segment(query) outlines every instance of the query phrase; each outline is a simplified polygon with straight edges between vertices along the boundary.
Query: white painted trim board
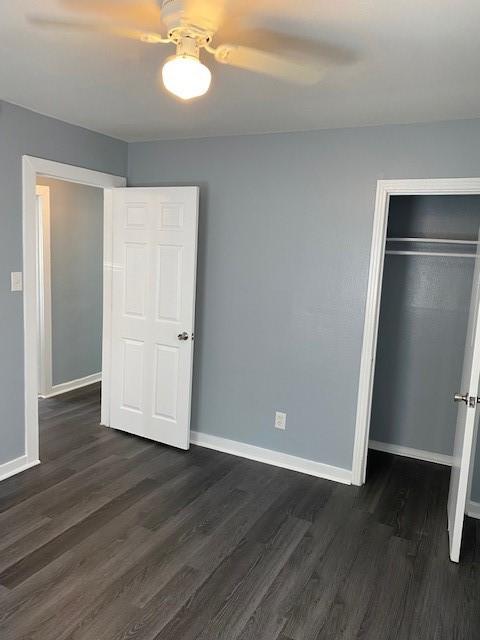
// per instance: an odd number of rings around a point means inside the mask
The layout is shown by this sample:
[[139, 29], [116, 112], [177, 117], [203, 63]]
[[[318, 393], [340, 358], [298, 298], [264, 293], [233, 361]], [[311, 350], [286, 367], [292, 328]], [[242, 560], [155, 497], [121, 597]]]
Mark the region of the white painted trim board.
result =
[[469, 500], [468, 502], [467, 500], [466, 514], [471, 517], [473, 518], [480, 519], [480, 503], [475, 501]]
[[29, 462], [26, 454], [17, 458], [4, 463], [0, 465], [0, 481], [4, 480], [23, 471], [40, 463], [40, 460], [37, 459]]
[[39, 206], [37, 211], [38, 257], [38, 269], [39, 295], [38, 299], [39, 313], [39, 391], [41, 395], [48, 395], [52, 388], [52, 325], [51, 278], [51, 261], [50, 200], [50, 187], [36, 184], [36, 195]]
[[191, 443], [197, 445], [267, 464], [334, 481], [345, 484], [351, 484], [351, 471], [346, 469], [272, 450], [212, 435], [195, 431], [191, 431]]
[[94, 374], [77, 379], [55, 385], [52, 386], [50, 392], [45, 394], [38, 394], [42, 398], [48, 398], [52, 397], [77, 389], [93, 384], [102, 380], [102, 371]]
[[102, 374], [101, 403], [101, 413], [100, 424], [107, 427], [110, 426], [110, 391], [111, 369], [111, 337], [112, 315], [112, 299], [113, 291], [112, 287], [113, 269], [113, 191], [110, 189], [104, 189], [104, 230], [103, 253], [103, 298], [102, 302], [103, 306], [102, 323]]
[[417, 449], [395, 444], [381, 442], [373, 440], [369, 440], [369, 448], [375, 450], [381, 451], [397, 455], [439, 464], [447, 466], [452, 466], [452, 456], [444, 454]]

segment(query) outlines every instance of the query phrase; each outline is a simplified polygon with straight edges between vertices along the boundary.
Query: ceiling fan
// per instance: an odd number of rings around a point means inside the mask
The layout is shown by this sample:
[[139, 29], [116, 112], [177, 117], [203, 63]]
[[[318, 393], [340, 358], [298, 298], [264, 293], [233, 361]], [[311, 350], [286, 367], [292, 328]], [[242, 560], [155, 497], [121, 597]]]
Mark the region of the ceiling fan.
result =
[[[214, 45], [214, 39], [218, 31], [228, 31], [229, 20], [234, 33], [242, 15], [250, 8], [248, 0], [236, 4], [231, 0], [60, 0], [61, 4], [70, 11], [97, 14], [99, 21], [93, 22], [71, 19], [59, 19], [40, 16], [30, 16], [29, 20], [35, 24], [44, 27], [71, 28], [88, 31], [94, 31], [132, 39], [151, 44], [172, 44], [176, 46], [176, 53], [167, 58], [162, 68], [162, 77], [165, 88], [177, 97], [186, 100], [203, 95], [208, 91], [211, 81], [211, 71], [199, 59], [202, 50], [214, 56], [217, 62], [255, 72], [270, 75], [282, 80], [306, 85], [318, 83], [323, 74], [319, 64], [306, 59], [302, 61], [262, 50], [271, 41], [273, 32], [266, 30], [258, 31], [261, 48], [232, 44]], [[290, 37], [277, 34], [276, 41], [287, 42]], [[165, 30], [164, 36], [159, 32], [163, 23]]]

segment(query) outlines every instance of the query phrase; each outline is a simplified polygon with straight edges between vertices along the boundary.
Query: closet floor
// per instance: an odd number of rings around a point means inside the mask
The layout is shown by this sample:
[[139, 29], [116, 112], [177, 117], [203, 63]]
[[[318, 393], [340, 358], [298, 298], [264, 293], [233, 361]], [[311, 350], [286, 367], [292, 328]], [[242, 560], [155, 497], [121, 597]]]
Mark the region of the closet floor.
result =
[[42, 464], [0, 484], [0, 635], [3, 640], [127, 640], [272, 640], [355, 639], [473, 640], [480, 637], [480, 522], [467, 518], [460, 565], [449, 563], [445, 512], [450, 470], [444, 467], [372, 451], [369, 457], [369, 480], [363, 488], [341, 485], [196, 447], [186, 453], [99, 426], [99, 390], [96, 386], [40, 402]]

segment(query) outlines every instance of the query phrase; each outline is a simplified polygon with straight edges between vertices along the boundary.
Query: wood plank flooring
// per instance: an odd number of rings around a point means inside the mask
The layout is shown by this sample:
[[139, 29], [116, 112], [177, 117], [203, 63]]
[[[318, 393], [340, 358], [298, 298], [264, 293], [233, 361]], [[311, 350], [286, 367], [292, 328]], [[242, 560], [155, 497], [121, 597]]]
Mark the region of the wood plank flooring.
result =
[[362, 488], [345, 486], [196, 447], [185, 453], [99, 426], [99, 389], [98, 385], [40, 402], [42, 464], [0, 484], [0, 639], [5, 640], [305, 640], [355, 639], [470, 640], [480, 639], [480, 522], [467, 518], [460, 566], [448, 562], [445, 509], [450, 471], [446, 467], [371, 452], [368, 483]]

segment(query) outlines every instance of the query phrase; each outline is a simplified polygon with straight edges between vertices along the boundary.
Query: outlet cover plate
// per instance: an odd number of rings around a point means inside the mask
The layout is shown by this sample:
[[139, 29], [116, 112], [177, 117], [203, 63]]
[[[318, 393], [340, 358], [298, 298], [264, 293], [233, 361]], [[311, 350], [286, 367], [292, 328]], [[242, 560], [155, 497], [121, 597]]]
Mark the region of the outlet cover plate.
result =
[[277, 411], [276, 410], [275, 417], [275, 427], [276, 429], [285, 430], [286, 428], [286, 418], [287, 414], [283, 412]]

